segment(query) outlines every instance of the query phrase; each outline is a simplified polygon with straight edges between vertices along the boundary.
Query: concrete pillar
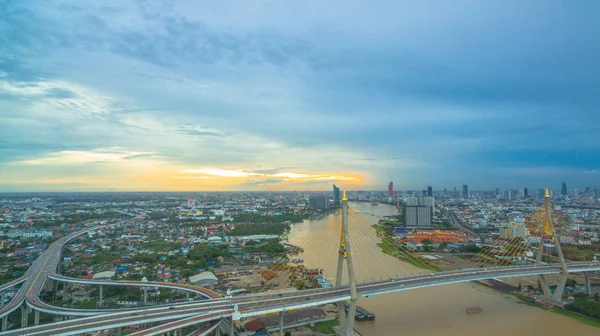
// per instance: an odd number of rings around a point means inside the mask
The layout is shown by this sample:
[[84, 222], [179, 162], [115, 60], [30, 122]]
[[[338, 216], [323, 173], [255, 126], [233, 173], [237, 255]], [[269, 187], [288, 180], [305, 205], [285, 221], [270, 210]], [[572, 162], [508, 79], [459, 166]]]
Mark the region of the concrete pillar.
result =
[[[343, 269], [345, 248], [344, 238], [342, 234], [340, 245], [340, 249], [338, 259], [338, 266], [337, 270], [335, 286], [339, 288], [342, 284]], [[341, 329], [346, 323], [346, 316], [344, 302], [340, 302], [342, 301], [336, 303], [338, 311], [338, 322]]]
[[145, 290], [144, 289], [143, 299], [144, 305], [147, 305], [147, 302], [148, 296]]
[[279, 314], [280, 316], [279, 335], [282, 336], [284, 335], [284, 313], [282, 310]]
[[591, 295], [592, 291], [591, 290], [591, 283], [590, 279], [589, 272], [584, 272], [585, 282], [585, 290], [587, 295]]
[[102, 307], [103, 305], [103, 285], [100, 285], [99, 290], [99, 307]]
[[349, 230], [348, 211], [348, 200], [346, 196], [346, 192], [344, 191], [342, 199], [342, 227], [346, 248], [346, 262], [348, 270], [348, 274], [350, 290], [350, 304], [346, 320], [346, 326], [340, 328], [343, 330], [342, 335], [353, 336], [354, 319], [358, 297], [356, 285], [356, 281], [353, 260]]
[[7, 330], [8, 324], [8, 316], [4, 316], [2, 319], [2, 326], [1, 331], [3, 331], [3, 332]]
[[5, 291], [2, 291], [0, 294], [0, 309], [4, 307], [5, 295]]
[[221, 324], [219, 324], [215, 330], [215, 335], [217, 336], [221, 336]]
[[38, 310], [34, 310], [34, 325], [39, 325], [39, 321], [40, 315], [39, 317], [39, 312]]
[[545, 275], [538, 275], [538, 280], [542, 289], [543, 293], [543, 296], [547, 298], [551, 298], [552, 294], [550, 289], [544, 276]]
[[186, 300], [189, 300], [189, 293], [187, 290], [185, 293], [186, 297]]
[[28, 310], [26, 304], [22, 304], [24, 305], [21, 305], [21, 328], [26, 328], [28, 325]]
[[116, 332], [117, 336], [122, 336], [122, 328], [120, 327], [116, 329]]
[[561, 301], [564, 291], [565, 287], [568, 277], [568, 273], [564, 273], [566, 274], [561, 274], [555, 291], [552, 298], [557, 301]]
[[229, 319], [229, 321], [230, 331], [229, 336], [234, 336], [235, 334], [235, 330], [233, 316]]

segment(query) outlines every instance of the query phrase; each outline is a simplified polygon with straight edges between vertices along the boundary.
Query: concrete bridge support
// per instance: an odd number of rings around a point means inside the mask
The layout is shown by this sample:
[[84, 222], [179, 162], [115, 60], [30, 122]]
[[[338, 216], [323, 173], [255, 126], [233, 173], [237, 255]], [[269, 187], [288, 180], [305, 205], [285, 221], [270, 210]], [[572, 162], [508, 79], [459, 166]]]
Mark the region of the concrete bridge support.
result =
[[236, 334], [234, 326], [234, 322], [232, 317], [228, 318], [223, 318], [221, 323], [219, 325], [215, 330], [217, 336], [221, 336], [224, 333], [228, 335], [229, 336], [233, 336]]
[[3, 332], [7, 330], [8, 326], [8, 316], [4, 316], [2, 319], [2, 324], [1, 331], [3, 331]]
[[233, 317], [231, 317], [227, 319], [229, 330], [228, 336], [235, 336], [236, 333], [234, 323]]
[[550, 298], [552, 294], [552, 293], [546, 280], [544, 275], [538, 275], [538, 280], [542, 289], [544, 297]]
[[39, 323], [40, 315], [39, 317], [40, 312], [38, 310], [34, 310], [34, 325], [39, 325], [40, 321]]
[[[556, 233], [552, 219], [549, 190], [547, 189], [544, 197], [545, 217], [545, 222], [543, 228], [543, 232], [547, 237], [551, 236], [554, 242], [561, 266], [560, 277], [555, 291], [553, 295], [543, 275], [538, 276], [545, 298], [554, 301], [561, 301], [568, 276], [568, 271], [565, 259], [562, 250], [559, 237]], [[541, 238], [536, 259], [536, 265], [541, 265], [544, 246], [544, 239]]]
[[555, 291], [552, 297], [553, 300], [557, 301], [561, 301], [564, 291], [568, 277], [568, 273], [563, 273], [565, 274], [561, 274]]
[[350, 291], [350, 304], [347, 313], [343, 302], [337, 302], [338, 312], [338, 316], [340, 327], [340, 334], [343, 336], [353, 336], [354, 332], [354, 319], [358, 297], [352, 253], [349, 230], [348, 215], [348, 210], [349, 210], [346, 192], [344, 191], [341, 202], [342, 208], [342, 230], [338, 263], [338, 272], [336, 278], [336, 286], [341, 286], [343, 269], [343, 262], [345, 258], [348, 271], [348, 275]]
[[591, 287], [590, 275], [589, 272], [584, 272], [585, 282], [585, 290], [587, 295], [591, 295], [592, 294]]
[[101, 307], [103, 306], [103, 285], [100, 285], [99, 288], [99, 303], [98, 301], [99, 307]]
[[22, 305], [21, 306], [21, 328], [26, 328], [28, 325], [28, 308], [25, 303]]
[[4, 307], [5, 295], [5, 291], [2, 291], [0, 294], [0, 309]]
[[120, 327], [116, 329], [116, 335], [118, 336], [122, 336], [122, 327]]
[[282, 311], [278, 314], [280, 315], [279, 328], [279, 335], [282, 336], [284, 335], [284, 312]]

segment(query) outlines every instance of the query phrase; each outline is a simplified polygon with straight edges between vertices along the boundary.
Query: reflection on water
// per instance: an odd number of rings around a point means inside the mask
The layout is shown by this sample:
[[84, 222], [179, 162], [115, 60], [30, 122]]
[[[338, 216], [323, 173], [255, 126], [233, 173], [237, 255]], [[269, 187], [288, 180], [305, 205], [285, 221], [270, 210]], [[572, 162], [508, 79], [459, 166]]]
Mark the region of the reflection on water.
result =
[[[359, 299], [359, 304], [376, 314], [376, 322], [356, 322], [356, 329], [364, 335], [394, 336], [398, 335], [425, 336], [433, 335], [460, 336], [470, 335], [487, 336], [525, 335], [529, 336], [540, 335], [548, 336], [555, 335], [600, 335], [600, 329], [589, 326], [570, 318], [515, 302], [514, 298], [471, 283], [466, 283], [424, 288]], [[353, 214], [350, 219], [351, 235], [358, 281], [367, 281], [396, 275], [423, 272], [392, 257], [381, 253], [376, 245], [378, 241], [373, 228], [369, 226], [383, 216], [396, 214], [395, 207], [387, 205], [373, 206], [369, 203], [351, 203], [351, 208], [362, 214], [362, 219]], [[339, 234], [341, 225], [339, 213], [318, 220], [308, 221], [293, 226], [289, 235], [290, 242], [304, 247], [305, 251], [301, 257], [309, 268], [323, 268], [328, 278], [334, 280], [338, 254]], [[483, 313], [467, 315], [464, 309], [470, 306], [479, 306], [484, 309]]]

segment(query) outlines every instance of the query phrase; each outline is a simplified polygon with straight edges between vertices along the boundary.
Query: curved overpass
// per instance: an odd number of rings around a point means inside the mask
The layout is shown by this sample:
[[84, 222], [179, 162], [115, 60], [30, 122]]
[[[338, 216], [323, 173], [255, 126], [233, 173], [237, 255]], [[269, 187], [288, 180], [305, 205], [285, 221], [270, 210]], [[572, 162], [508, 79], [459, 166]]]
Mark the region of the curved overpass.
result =
[[102, 280], [84, 279], [68, 277], [55, 274], [49, 276], [50, 279], [69, 283], [73, 283], [89, 285], [106, 285], [125, 286], [148, 287], [155, 287], [175, 289], [190, 292], [201, 295], [207, 298], [212, 299], [221, 297], [219, 294], [211, 290], [196, 286], [184, 284], [178, 284], [159, 282], [125, 281], [127, 280]]
[[21, 276], [21, 277], [4, 284], [0, 285], [0, 291], [3, 291], [9, 288], [13, 287], [26, 281], [29, 278], [26, 276]]
[[167, 332], [179, 329], [185, 327], [205, 322], [210, 322], [195, 332], [194, 333], [195, 336], [205, 335], [211, 332], [218, 327], [219, 321], [215, 321], [215, 319], [221, 319], [221, 313], [214, 313], [206, 315], [197, 316], [168, 323], [136, 332], [129, 334], [132, 336], [150, 336], [163, 334]]
[[[61, 238], [50, 245], [47, 250], [42, 253], [32, 264], [21, 279], [14, 280], [18, 283], [22, 283], [21, 289], [16, 294], [8, 305], [0, 309], [0, 318], [6, 316], [19, 307], [24, 301], [37, 301], [37, 298], [46, 279], [51, 274], [53, 274], [60, 259], [61, 250], [65, 243], [82, 235], [92, 230], [82, 230]], [[16, 285], [12, 284], [8, 287]]]
[[[54, 274], [47, 277], [51, 279], [71, 283], [91, 285], [109, 285], [132, 286], [141, 287], [148, 286], [175, 289], [188, 291], [212, 299], [221, 298], [219, 294], [211, 290], [191, 285], [181, 284], [173, 284], [157, 282], [125, 281], [112, 280], [108, 281], [87, 279], [71, 278]], [[147, 309], [147, 307], [121, 308], [117, 309], [88, 309], [61, 307], [49, 304], [36, 299], [26, 302], [31, 308], [43, 312], [56, 315], [77, 316], [93, 316], [116, 312], [121, 312], [126, 311], [133, 312]], [[162, 308], [184, 303], [172, 303], [170, 304], [158, 305]]]
[[[293, 292], [281, 294], [271, 294], [267, 293], [253, 296], [242, 296], [209, 300], [198, 302], [177, 304], [169, 307], [160, 307], [138, 310], [134, 312], [121, 312], [61, 322], [50, 325], [39, 326], [2, 333], [2, 335], [21, 335], [25, 332], [29, 335], [53, 335], [58, 334], [69, 335], [143, 323], [170, 321], [216, 314], [220, 317], [227, 317], [232, 315], [231, 306], [236, 304], [240, 307], [236, 317], [254, 316], [268, 313], [308, 307], [347, 300], [350, 298], [350, 289], [346, 286]], [[560, 265], [547, 265], [536, 267], [528, 266], [478, 270], [474, 269], [422, 274], [357, 284], [359, 295], [374, 295], [433, 286], [487, 279], [545, 274], [560, 274]], [[569, 272], [600, 271], [600, 262], [592, 263], [569, 263]]]
[[10, 282], [0, 286], [0, 290], [4, 290], [17, 285], [22, 284], [20, 289], [9, 303], [0, 309], [0, 318], [4, 317], [16, 310], [24, 301], [31, 308], [39, 311], [58, 315], [79, 316], [91, 316], [126, 310], [132, 311], [141, 309], [142, 308], [120, 309], [103, 309], [99, 310], [70, 308], [54, 306], [39, 300], [39, 295], [47, 277], [59, 281], [86, 284], [139, 286], [137, 287], [148, 286], [176, 289], [192, 292], [203, 296], [212, 299], [220, 297], [220, 295], [213, 291], [195, 286], [183, 284], [172, 284], [157, 282], [125, 281], [103, 281], [72, 278], [66, 277], [56, 274], [57, 267], [60, 262], [62, 249], [66, 243], [95, 229], [89, 229], [76, 232], [62, 238], [52, 243], [33, 263], [23, 276]]

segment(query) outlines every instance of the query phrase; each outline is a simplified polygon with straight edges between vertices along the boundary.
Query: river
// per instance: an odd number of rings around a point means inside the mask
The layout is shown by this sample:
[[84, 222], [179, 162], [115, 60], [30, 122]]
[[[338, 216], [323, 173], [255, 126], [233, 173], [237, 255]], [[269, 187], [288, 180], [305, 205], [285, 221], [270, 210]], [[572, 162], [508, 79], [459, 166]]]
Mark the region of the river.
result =
[[[365, 336], [395, 336], [400, 335], [423, 336], [439, 335], [450, 336], [463, 336], [467, 335], [490, 336], [576, 335], [580, 336], [600, 335], [600, 329], [590, 326], [571, 318], [516, 302], [514, 297], [496, 292], [486, 287], [471, 283], [463, 283], [405, 291], [359, 299], [360, 305], [376, 314], [376, 321], [356, 322], [356, 329]], [[363, 216], [361, 222], [356, 225], [358, 215], [354, 214], [350, 217], [351, 235], [351, 246], [355, 246], [353, 255], [359, 280], [366, 281], [394, 275], [421, 272], [395, 258], [381, 253], [376, 245], [378, 240], [370, 223], [376, 223], [379, 217], [396, 214], [395, 207], [388, 205], [373, 206], [369, 203], [350, 203], [351, 209]], [[340, 214], [333, 214], [321, 219], [294, 224], [288, 236], [291, 243], [302, 246], [306, 251], [300, 256], [308, 268], [323, 268], [328, 278], [335, 279], [339, 239]], [[483, 313], [467, 315], [464, 309], [471, 306], [479, 306], [483, 308]]]

